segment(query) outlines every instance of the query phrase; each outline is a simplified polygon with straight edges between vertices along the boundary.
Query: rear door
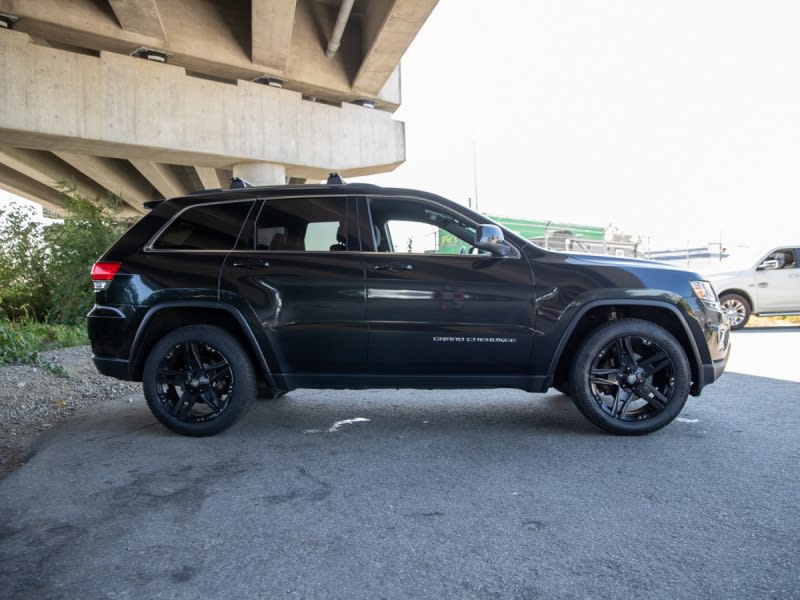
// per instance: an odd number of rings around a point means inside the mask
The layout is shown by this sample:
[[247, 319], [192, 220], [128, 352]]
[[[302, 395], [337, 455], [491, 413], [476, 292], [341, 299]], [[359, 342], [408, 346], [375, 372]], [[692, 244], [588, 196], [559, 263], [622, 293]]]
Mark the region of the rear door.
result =
[[355, 202], [343, 195], [336, 196], [263, 199], [234, 252], [229, 255], [222, 272], [221, 291], [227, 301], [238, 302], [257, 324], [268, 348], [270, 366], [275, 373], [291, 374], [290, 386], [313, 385], [332, 385], [347, 378], [348, 374], [365, 370], [366, 357], [365, 294], [364, 270], [355, 223]]
[[428, 199], [375, 196], [364, 200], [369, 209], [371, 234], [364, 235], [364, 256], [367, 284], [367, 319], [369, 323], [369, 365], [373, 375], [397, 373], [454, 376], [513, 374], [527, 374], [533, 339], [534, 302], [531, 270], [526, 258], [518, 252], [502, 258], [479, 252], [472, 247], [476, 224], [450, 209]]

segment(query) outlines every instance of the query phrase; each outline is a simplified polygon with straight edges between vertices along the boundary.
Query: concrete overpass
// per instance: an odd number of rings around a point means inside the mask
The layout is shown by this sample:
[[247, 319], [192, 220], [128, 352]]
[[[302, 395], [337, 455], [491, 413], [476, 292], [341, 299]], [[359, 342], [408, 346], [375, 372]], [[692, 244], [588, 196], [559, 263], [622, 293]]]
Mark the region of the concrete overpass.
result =
[[239, 176], [259, 184], [294, 182], [323, 178], [334, 169], [349, 177], [389, 171], [405, 160], [404, 126], [391, 115], [401, 105], [399, 61], [438, 0], [68, 0], [0, 0], [0, 188], [58, 210], [63, 205], [58, 182], [68, 182], [91, 199], [111, 192], [122, 197], [128, 213], [143, 213], [142, 202], [205, 188], [227, 187], [230, 176]]

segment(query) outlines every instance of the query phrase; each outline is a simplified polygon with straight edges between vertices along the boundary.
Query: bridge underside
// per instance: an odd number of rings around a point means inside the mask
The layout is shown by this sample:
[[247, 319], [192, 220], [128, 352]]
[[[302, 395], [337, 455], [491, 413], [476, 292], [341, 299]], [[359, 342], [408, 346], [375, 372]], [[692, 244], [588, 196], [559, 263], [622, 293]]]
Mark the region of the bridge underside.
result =
[[245, 176], [259, 184], [324, 178], [331, 170], [354, 176], [389, 171], [405, 160], [404, 125], [391, 117], [400, 103], [399, 60], [436, 4], [436, 0], [79, 0], [64, 3], [57, 0], [0, 0], [0, 59], [0, 187], [56, 210], [64, 205], [60, 189], [66, 184], [91, 199], [111, 193], [122, 197], [128, 213], [141, 213], [143, 202], [206, 188], [227, 187], [231, 175]]

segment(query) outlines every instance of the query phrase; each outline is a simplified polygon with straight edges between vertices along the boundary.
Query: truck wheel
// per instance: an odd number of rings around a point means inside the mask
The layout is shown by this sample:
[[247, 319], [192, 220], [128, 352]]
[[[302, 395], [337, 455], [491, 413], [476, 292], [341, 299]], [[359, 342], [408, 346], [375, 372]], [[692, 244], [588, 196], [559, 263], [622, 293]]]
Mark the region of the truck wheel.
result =
[[653, 323], [637, 319], [621, 319], [607, 322], [590, 335], [576, 355], [570, 375], [570, 384], [573, 400], [578, 409], [590, 422], [612, 434], [639, 435], [655, 431], [669, 424], [681, 411], [688, 397], [691, 379], [691, 372], [688, 360], [681, 345], [663, 328]]
[[222, 328], [208, 325], [191, 325], [174, 330], [156, 343], [145, 362], [143, 376], [143, 390], [150, 410], [161, 423], [176, 433], [191, 436], [206, 436], [218, 433], [231, 426], [247, 409], [256, 395], [257, 386], [255, 374], [249, 357], [237, 340]]
[[749, 303], [746, 298], [738, 294], [731, 293], [721, 296], [720, 301], [723, 312], [731, 316], [730, 326], [732, 330], [737, 330], [743, 328], [748, 321], [751, 313], [751, 308]]

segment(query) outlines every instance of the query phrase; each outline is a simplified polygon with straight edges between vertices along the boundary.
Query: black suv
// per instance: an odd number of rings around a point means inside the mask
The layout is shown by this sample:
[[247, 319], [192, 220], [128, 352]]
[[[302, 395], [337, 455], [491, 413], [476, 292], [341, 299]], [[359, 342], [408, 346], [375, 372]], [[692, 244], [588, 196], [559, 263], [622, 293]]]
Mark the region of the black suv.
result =
[[665, 426], [679, 414], [689, 394], [697, 395], [723, 373], [729, 352], [729, 327], [712, 286], [697, 274], [650, 261], [550, 252], [460, 205], [429, 193], [363, 184], [327, 183], [207, 191], [158, 203], [99, 259], [92, 270], [96, 304], [87, 317], [94, 362], [100, 373], [126, 380], [142, 381], [146, 400], [157, 420], [176, 433], [198, 436], [214, 434], [232, 425], [256, 396], [274, 397], [297, 388], [515, 388], [542, 393], [553, 387], [571, 397], [587, 420], [614, 434], [645, 434]]

